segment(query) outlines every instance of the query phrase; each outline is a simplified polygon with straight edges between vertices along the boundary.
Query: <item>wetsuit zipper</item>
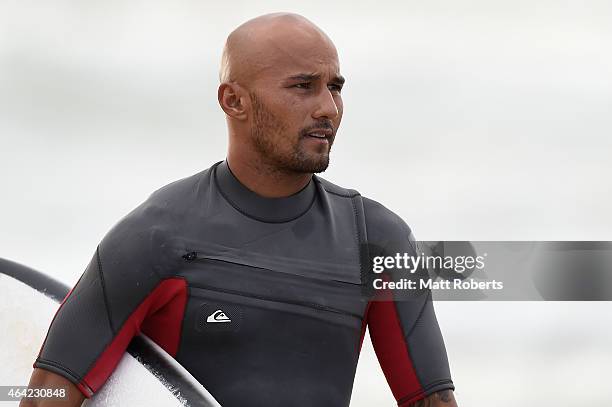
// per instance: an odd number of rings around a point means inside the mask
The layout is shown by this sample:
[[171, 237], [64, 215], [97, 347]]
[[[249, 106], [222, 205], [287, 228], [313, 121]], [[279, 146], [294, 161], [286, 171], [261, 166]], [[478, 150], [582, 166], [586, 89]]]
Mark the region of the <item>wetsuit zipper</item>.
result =
[[[331, 307], [325, 306], [315, 303], [299, 301], [293, 301], [267, 296], [258, 295], [236, 290], [227, 289], [201, 284], [196, 284], [190, 283], [191, 286], [208, 290], [247, 297], [257, 299], [300, 306], [322, 311], [334, 313], [349, 316], [361, 321], [363, 316]], [[190, 263], [208, 260], [218, 261], [228, 263], [234, 263], [222, 260], [209, 258], [209, 257], [199, 255], [198, 252], [192, 251], [182, 256], [185, 261]]]

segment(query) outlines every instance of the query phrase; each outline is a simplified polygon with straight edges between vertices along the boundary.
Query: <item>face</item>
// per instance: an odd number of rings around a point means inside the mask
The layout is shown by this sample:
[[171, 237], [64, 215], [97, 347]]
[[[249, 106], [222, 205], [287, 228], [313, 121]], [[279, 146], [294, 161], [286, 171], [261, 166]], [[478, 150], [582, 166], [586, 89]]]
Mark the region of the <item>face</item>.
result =
[[328, 167], [330, 150], [342, 118], [343, 108], [341, 93], [344, 80], [339, 73], [339, 66], [335, 48], [315, 46], [306, 51], [288, 48], [280, 51], [280, 56], [266, 69], [262, 70], [249, 92], [252, 112], [251, 129], [251, 139], [254, 147], [263, 161], [280, 171], [304, 173], [321, 173]]

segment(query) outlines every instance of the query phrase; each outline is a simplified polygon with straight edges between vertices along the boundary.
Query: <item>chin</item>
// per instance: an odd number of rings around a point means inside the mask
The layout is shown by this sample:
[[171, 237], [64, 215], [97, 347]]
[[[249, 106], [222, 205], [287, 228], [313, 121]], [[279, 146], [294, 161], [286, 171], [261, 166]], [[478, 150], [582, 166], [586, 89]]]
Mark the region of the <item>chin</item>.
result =
[[305, 159], [295, 160], [285, 165], [285, 168], [293, 172], [302, 173], [321, 173], [325, 171], [328, 167], [329, 163], [329, 159], [327, 156], [324, 158], [319, 157], [316, 159]]
[[329, 164], [329, 158], [327, 157], [325, 158], [315, 162], [311, 162], [307, 172], [312, 173], [321, 173], [325, 171], [328, 168]]

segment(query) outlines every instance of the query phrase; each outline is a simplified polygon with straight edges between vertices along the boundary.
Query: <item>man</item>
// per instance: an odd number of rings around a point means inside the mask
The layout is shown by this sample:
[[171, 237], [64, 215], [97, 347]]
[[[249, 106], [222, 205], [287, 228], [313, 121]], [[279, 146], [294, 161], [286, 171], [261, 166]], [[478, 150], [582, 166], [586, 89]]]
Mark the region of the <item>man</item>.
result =
[[113, 371], [131, 338], [141, 329], [187, 368], [224, 407], [247, 406], [348, 406], [361, 343], [367, 323], [385, 375], [400, 406], [456, 407], [444, 346], [428, 293], [408, 301], [374, 300], [367, 282], [372, 256], [415, 251], [410, 230], [404, 222], [380, 204], [312, 175], [325, 170], [343, 111], [341, 92], [344, 80], [340, 74], [337, 52], [330, 39], [311, 22], [295, 14], [270, 14], [250, 20], [229, 35], [223, 54], [218, 99], [227, 119], [229, 135], [228, 159], [195, 175], [163, 187], [121, 221], [102, 240], [84, 274], [57, 313], [37, 359], [30, 387], [68, 386], [70, 405], [77, 405], [97, 391]]

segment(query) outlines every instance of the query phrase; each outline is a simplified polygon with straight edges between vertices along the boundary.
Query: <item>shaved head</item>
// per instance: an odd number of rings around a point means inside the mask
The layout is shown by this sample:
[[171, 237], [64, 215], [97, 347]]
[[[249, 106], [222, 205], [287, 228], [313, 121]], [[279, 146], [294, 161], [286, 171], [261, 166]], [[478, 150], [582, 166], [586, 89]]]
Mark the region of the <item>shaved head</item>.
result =
[[340, 75], [338, 56], [335, 46], [326, 34], [309, 20], [299, 15], [287, 13], [275, 13], [257, 17], [242, 24], [229, 35], [224, 47], [219, 77], [218, 101], [226, 115], [229, 133], [228, 163], [245, 179], [254, 174], [258, 180], [275, 178], [282, 181], [302, 183], [308, 181], [313, 173], [323, 172], [328, 167], [330, 150], [342, 117], [343, 107], [340, 92], [345, 79]]
[[337, 57], [336, 49], [332, 42], [322, 30], [309, 20], [297, 14], [287, 13], [273, 13], [260, 16], [250, 20], [237, 27], [228, 37], [224, 47], [219, 75], [221, 82], [234, 82], [247, 83], [255, 78], [258, 73], [275, 64], [280, 57], [300, 57], [295, 53], [305, 46], [311, 48], [315, 46], [322, 47], [321, 53], [328, 53]]

